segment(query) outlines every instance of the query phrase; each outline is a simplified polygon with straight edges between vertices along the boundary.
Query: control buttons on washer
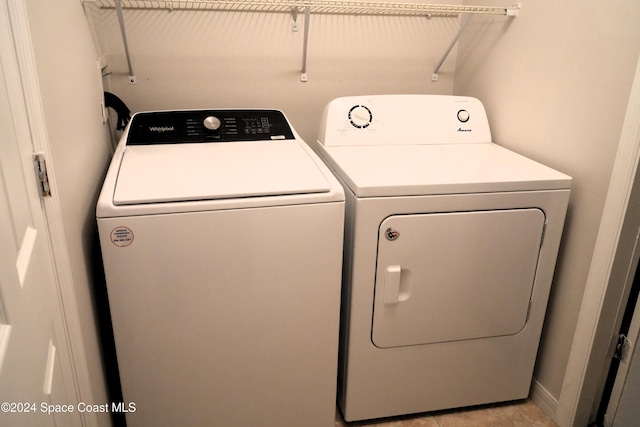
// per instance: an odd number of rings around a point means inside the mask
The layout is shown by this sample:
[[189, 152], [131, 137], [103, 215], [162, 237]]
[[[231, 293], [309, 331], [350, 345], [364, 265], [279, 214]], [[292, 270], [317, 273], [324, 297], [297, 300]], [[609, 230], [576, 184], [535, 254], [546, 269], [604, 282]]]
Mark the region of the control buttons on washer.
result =
[[203, 123], [204, 127], [210, 130], [214, 131], [219, 129], [221, 125], [221, 120], [214, 116], [209, 116], [204, 119]]
[[457, 114], [457, 117], [460, 122], [465, 123], [470, 119], [470, 116], [468, 111], [466, 110], [459, 110]]
[[356, 105], [350, 109], [348, 114], [348, 118], [352, 126], [360, 129], [368, 127], [372, 121], [372, 114], [371, 110], [367, 107], [363, 105]]

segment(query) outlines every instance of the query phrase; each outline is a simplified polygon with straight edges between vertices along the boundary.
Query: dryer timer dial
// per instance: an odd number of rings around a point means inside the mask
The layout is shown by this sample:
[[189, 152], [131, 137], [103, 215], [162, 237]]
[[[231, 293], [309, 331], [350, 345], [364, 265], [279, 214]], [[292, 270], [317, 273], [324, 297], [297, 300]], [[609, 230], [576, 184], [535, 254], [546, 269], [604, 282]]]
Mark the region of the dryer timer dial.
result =
[[349, 110], [348, 114], [348, 118], [351, 125], [355, 127], [360, 129], [368, 127], [371, 123], [373, 118], [371, 110], [367, 107], [363, 105], [355, 105]]

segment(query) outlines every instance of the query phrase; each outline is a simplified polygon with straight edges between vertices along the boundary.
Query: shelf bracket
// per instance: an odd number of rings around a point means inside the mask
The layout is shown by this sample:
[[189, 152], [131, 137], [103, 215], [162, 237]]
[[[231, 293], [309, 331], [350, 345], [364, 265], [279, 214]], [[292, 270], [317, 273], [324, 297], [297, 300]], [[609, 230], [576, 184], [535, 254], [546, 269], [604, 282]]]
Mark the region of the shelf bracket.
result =
[[293, 8], [291, 12], [292, 18], [292, 32], [298, 32], [298, 8], [297, 6]]
[[305, 19], [304, 24], [303, 52], [302, 55], [302, 65], [300, 81], [303, 82], [307, 82], [307, 59], [308, 41], [309, 33], [310, 11], [310, 7], [306, 6], [304, 10]]
[[473, 15], [469, 14], [470, 15], [463, 15], [459, 30], [441, 58], [434, 69], [432, 76], [432, 82], [438, 82], [438, 73], [441, 67], [455, 45], [463, 33], [467, 25], [471, 19]]
[[124, 20], [122, 9], [122, 4], [121, 0], [115, 0], [116, 11], [122, 36], [125, 54], [128, 66], [129, 72], [129, 79], [128, 77], [129, 84], [136, 84], [136, 77], [133, 71], [128, 45]]
[[[435, 67], [431, 78], [432, 82], [438, 82], [438, 73], [441, 67], [455, 45], [463, 33], [467, 25], [471, 19], [473, 15], [469, 14], [465, 15], [463, 13], [462, 20], [459, 30], [456, 34], [440, 60]], [[517, 17], [519, 13], [521, 7], [521, 3], [518, 3], [504, 9], [504, 15], [512, 17]]]

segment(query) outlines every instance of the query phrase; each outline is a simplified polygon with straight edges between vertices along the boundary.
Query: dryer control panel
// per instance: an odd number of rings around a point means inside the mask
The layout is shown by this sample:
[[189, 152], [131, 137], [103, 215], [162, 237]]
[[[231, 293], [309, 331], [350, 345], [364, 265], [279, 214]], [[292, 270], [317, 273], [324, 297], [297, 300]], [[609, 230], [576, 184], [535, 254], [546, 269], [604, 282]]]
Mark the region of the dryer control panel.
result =
[[283, 113], [277, 110], [230, 110], [186, 110], [137, 113], [132, 117], [126, 143], [128, 145], [173, 144], [186, 143], [233, 142], [246, 141], [280, 140], [295, 139], [292, 129]]
[[486, 111], [480, 101], [471, 97], [436, 95], [380, 95], [344, 97], [335, 99], [326, 106], [321, 119], [318, 142], [325, 146], [354, 146], [427, 145], [485, 143], [492, 142]]

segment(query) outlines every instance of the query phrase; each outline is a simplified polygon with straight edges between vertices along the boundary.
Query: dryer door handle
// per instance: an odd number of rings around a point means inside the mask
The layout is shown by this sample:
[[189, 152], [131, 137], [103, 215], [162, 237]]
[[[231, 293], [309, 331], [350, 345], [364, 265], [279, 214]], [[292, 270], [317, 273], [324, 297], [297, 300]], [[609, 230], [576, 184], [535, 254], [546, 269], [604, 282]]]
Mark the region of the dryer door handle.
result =
[[393, 266], [388, 266], [385, 270], [385, 274], [383, 294], [383, 303], [386, 305], [393, 305], [408, 300], [411, 293], [409, 276], [410, 278], [410, 269], [404, 269], [404, 281], [402, 281], [403, 277], [403, 269], [398, 264]]
[[386, 268], [384, 291], [384, 304], [395, 304], [399, 303], [401, 274], [402, 270], [400, 266], [396, 265], [397, 266], [390, 266]]

